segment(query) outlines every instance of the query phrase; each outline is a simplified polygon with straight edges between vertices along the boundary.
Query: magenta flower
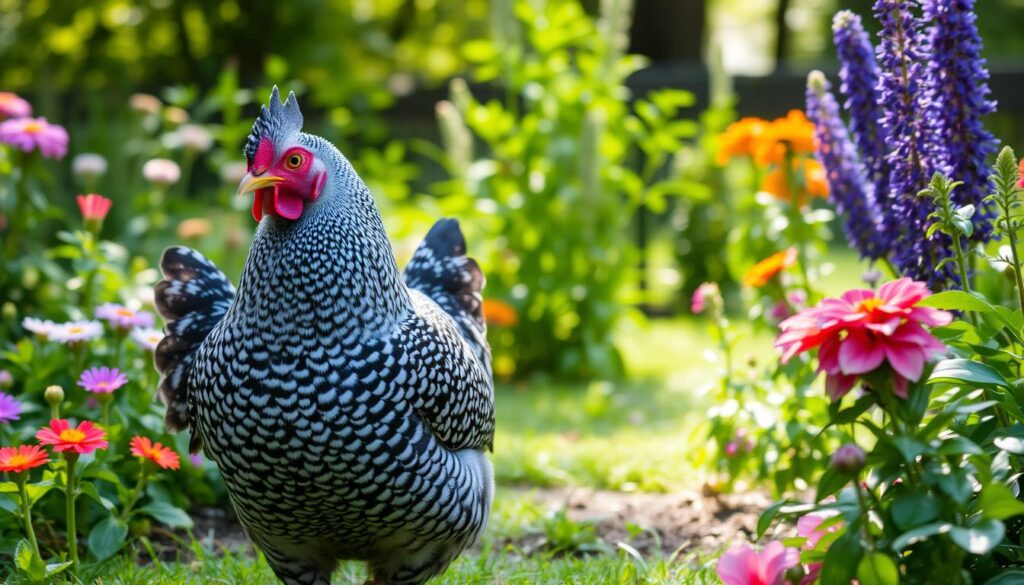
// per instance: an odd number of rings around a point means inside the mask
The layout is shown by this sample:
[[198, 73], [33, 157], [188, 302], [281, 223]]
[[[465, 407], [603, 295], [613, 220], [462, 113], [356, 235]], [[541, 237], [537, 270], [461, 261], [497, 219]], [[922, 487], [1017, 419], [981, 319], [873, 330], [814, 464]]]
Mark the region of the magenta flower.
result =
[[0, 423], [9, 423], [19, 419], [22, 412], [21, 404], [13, 396], [0, 392]]
[[65, 129], [61, 126], [48, 123], [45, 118], [17, 118], [0, 122], [0, 143], [8, 144], [27, 153], [38, 149], [45, 158], [62, 159], [67, 152], [69, 138]]
[[[841, 523], [833, 523], [826, 527], [820, 526], [828, 519], [839, 514], [834, 510], [824, 510], [803, 515], [797, 522], [797, 535], [806, 538], [803, 548], [809, 550], [815, 549], [820, 541], [826, 534], [837, 532], [841, 527]], [[806, 574], [800, 585], [814, 583], [820, 574], [822, 563], [809, 563], [806, 567]]]
[[32, 110], [31, 105], [27, 101], [13, 93], [9, 92], [0, 92], [0, 120], [15, 118], [21, 118], [31, 116]]
[[838, 299], [826, 298], [816, 307], [804, 310], [780, 324], [781, 332], [774, 343], [782, 352], [781, 362], [786, 363], [796, 355], [819, 347], [819, 371], [826, 371], [826, 391], [833, 400], [841, 398], [853, 387], [858, 376], [872, 372], [887, 363], [894, 374], [894, 392], [905, 399], [907, 381], [916, 381], [921, 377], [925, 363], [945, 350], [944, 346], [922, 326], [943, 326], [951, 322], [953, 316], [948, 312], [915, 305], [931, 294], [924, 283], [903, 278], [883, 284], [878, 292], [860, 289], [848, 291]]
[[78, 385], [90, 392], [100, 394], [108, 394], [113, 392], [128, 382], [126, 375], [116, 368], [102, 367], [96, 367], [83, 372], [79, 378]]
[[695, 314], [701, 314], [706, 308], [708, 303], [711, 302], [720, 295], [719, 287], [716, 283], [706, 282], [697, 287], [694, 291], [691, 301], [691, 311]]
[[112, 303], [105, 303], [96, 309], [95, 314], [97, 318], [105, 320], [113, 327], [126, 330], [138, 327], [151, 327], [154, 323], [154, 318], [152, 313], [130, 309], [124, 306]]
[[773, 541], [766, 545], [760, 553], [745, 545], [733, 548], [722, 555], [717, 564], [717, 574], [725, 585], [783, 585], [786, 571], [799, 564], [799, 550], [785, 547], [781, 542]]

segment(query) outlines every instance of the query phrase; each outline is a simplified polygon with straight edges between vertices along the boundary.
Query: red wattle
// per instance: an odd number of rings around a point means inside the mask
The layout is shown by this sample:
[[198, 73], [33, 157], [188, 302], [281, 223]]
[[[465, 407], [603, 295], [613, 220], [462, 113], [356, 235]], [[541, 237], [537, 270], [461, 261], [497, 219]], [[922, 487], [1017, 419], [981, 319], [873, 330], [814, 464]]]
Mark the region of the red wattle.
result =
[[299, 218], [303, 211], [303, 200], [301, 196], [291, 191], [285, 191], [280, 189], [275, 186], [273, 197], [273, 206], [275, 214], [290, 220], [295, 220]]

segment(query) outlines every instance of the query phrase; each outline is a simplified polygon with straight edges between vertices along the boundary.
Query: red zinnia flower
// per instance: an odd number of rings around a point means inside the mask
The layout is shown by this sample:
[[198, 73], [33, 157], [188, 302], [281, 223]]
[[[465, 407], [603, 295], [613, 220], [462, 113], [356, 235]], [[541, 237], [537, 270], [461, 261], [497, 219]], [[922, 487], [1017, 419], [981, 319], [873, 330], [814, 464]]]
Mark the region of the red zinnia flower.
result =
[[180, 460], [178, 454], [168, 447], [163, 446], [160, 442], [152, 443], [150, 439], [142, 436], [134, 436], [130, 442], [130, 450], [133, 455], [147, 459], [164, 469], [179, 469], [180, 465]]
[[45, 427], [36, 433], [36, 437], [42, 445], [52, 445], [56, 452], [72, 451], [79, 454], [87, 454], [99, 449], [107, 448], [108, 444], [105, 431], [88, 421], [81, 422], [77, 428], [71, 427], [67, 419], [52, 419], [49, 427]]
[[90, 194], [86, 195], [78, 195], [76, 199], [83, 219], [87, 221], [103, 221], [112, 206], [112, 201], [104, 196], [97, 194]]
[[43, 465], [49, 462], [48, 456], [45, 450], [38, 446], [34, 445], [23, 445], [16, 447], [6, 447], [0, 448], [0, 471], [17, 473]]

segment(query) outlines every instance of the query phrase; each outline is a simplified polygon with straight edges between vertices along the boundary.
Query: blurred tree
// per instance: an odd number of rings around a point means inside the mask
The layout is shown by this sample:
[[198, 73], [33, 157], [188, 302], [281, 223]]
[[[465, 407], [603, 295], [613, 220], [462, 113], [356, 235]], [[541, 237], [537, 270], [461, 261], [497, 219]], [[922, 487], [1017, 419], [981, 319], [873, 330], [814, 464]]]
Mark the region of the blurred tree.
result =
[[707, 2], [703, 0], [694, 0], [683, 2], [676, 0], [641, 0], [636, 3], [633, 24], [630, 36], [630, 52], [646, 56], [654, 63], [670, 61], [700, 61], [703, 53], [706, 23]]

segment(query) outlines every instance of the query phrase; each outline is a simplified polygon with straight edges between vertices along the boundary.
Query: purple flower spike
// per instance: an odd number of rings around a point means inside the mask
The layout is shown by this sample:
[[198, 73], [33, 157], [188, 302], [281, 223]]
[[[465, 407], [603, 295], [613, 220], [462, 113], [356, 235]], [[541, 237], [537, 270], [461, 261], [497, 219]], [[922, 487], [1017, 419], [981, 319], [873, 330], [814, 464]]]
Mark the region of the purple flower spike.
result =
[[825, 168], [830, 190], [830, 197], [838, 213], [843, 219], [847, 240], [864, 257], [874, 259], [886, 256], [888, 249], [884, 232], [879, 229], [878, 220], [880, 213], [874, 197], [874, 185], [868, 182], [863, 167], [858, 159], [856, 149], [840, 116], [838, 105], [830, 90], [830, 84], [821, 71], [814, 71], [808, 76], [807, 99], [807, 115], [815, 126], [817, 158]]
[[988, 158], [996, 153], [998, 142], [982, 125], [982, 117], [995, 111], [995, 103], [989, 99], [988, 73], [980, 56], [982, 44], [976, 25], [975, 0], [922, 0], [924, 15], [932, 24], [928, 30], [928, 42], [931, 53], [925, 75], [932, 92], [931, 106], [935, 132], [939, 138], [939, 166], [949, 177], [964, 184], [953, 192], [954, 203], [960, 206], [970, 204], [976, 207], [973, 239], [986, 241], [992, 237], [992, 220], [997, 212], [992, 205], [982, 201], [990, 192], [988, 181], [989, 171]]
[[90, 392], [101, 394], [107, 394], [113, 392], [128, 382], [127, 376], [115, 368], [101, 367], [97, 367], [84, 371], [77, 384]]
[[849, 114], [851, 131], [859, 148], [867, 175], [875, 187], [875, 196], [880, 208], [888, 204], [888, 180], [889, 170], [885, 159], [887, 135], [886, 129], [881, 123], [883, 113], [879, 98], [879, 72], [874, 49], [863, 27], [860, 17], [849, 11], [841, 11], [835, 15], [833, 22], [833, 39], [841, 65], [840, 74], [840, 91], [846, 98], [843, 105]]

